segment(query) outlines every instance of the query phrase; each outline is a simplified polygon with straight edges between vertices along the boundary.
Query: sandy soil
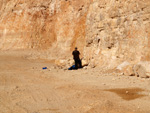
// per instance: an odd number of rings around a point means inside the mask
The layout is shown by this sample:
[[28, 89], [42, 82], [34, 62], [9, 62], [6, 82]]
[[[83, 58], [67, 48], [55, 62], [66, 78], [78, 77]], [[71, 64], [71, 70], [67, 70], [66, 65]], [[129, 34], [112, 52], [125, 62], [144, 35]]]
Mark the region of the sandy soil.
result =
[[[53, 61], [47, 60], [32, 60], [26, 59], [26, 55], [21, 53], [11, 52], [0, 52], [0, 113], [150, 113], [150, 79], [144, 79], [135, 77], [125, 76], [118, 76], [112, 72], [113, 73], [102, 73], [102, 69], [97, 68], [91, 69], [83, 69], [71, 71], [55, 68]], [[43, 70], [42, 67], [48, 67], [48, 69]]]

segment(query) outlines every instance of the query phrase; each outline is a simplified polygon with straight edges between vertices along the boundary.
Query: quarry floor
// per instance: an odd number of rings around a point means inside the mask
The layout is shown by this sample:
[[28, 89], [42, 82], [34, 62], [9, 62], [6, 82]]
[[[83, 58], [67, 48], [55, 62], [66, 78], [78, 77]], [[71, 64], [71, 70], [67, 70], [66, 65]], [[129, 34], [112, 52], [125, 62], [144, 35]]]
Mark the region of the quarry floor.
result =
[[[70, 71], [57, 68], [54, 66], [53, 61], [47, 60], [37, 59], [35, 60], [31, 59], [27, 59], [25, 55], [21, 53], [11, 52], [0, 52], [0, 113], [150, 113], [150, 79], [139, 78], [134, 76], [119, 76], [112, 72], [113, 73], [106, 74], [107, 72], [101, 74], [101, 69], [98, 68], [74, 70]], [[47, 69], [43, 70], [42, 67], [47, 67]]]

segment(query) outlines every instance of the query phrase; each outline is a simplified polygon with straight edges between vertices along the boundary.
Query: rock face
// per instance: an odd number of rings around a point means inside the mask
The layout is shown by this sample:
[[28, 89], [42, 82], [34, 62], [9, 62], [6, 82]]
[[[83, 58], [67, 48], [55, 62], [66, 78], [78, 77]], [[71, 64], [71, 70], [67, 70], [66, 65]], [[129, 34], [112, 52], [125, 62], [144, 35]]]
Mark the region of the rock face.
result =
[[[116, 65], [118, 61], [121, 62], [125, 61], [132, 62], [137, 62], [145, 60], [150, 60], [150, 1], [148, 0], [141, 1], [139, 0], [131, 0], [133, 1], [125, 0], [113, 0], [108, 2], [108, 0], [103, 1], [103, 2], [99, 0], [95, 0], [93, 4], [90, 5], [89, 10], [87, 17], [87, 23], [86, 38], [86, 50], [91, 52], [94, 58], [101, 62], [101, 64], [104, 64], [110, 67]], [[89, 52], [86, 52], [88, 57], [91, 58], [91, 56], [89, 56]]]
[[25, 49], [29, 48], [46, 49], [53, 48], [64, 51], [71, 50], [75, 47], [75, 46], [77, 42], [77, 46], [84, 47], [85, 38], [86, 18], [88, 6], [91, 3], [86, 2], [86, 0], [77, 1], [63, 0], [30, 0], [10, 0], [8, 1], [0, 0], [1, 4], [0, 11], [0, 35], [1, 39], [0, 48], [3, 49]]
[[126, 61], [132, 64], [135, 64], [141, 61], [150, 61], [150, 1], [148, 0], [111, 0], [35, 0], [0, 0], [0, 50], [19, 49], [39, 49], [47, 51], [57, 57], [62, 56], [67, 54], [71, 56], [71, 52], [77, 45], [83, 56], [88, 62], [94, 62], [94, 65], [104, 66], [110, 68], [116, 67], [123, 62]]
[[134, 71], [135, 75], [140, 77], [143, 78], [149, 78], [150, 76], [150, 62], [139, 62], [139, 63], [135, 65], [133, 69], [134, 69]]

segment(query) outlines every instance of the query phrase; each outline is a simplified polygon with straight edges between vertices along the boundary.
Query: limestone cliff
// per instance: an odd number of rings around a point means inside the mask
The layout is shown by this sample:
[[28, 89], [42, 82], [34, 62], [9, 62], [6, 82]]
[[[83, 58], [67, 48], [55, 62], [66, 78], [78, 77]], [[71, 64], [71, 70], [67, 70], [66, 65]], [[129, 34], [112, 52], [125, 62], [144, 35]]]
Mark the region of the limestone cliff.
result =
[[86, 0], [77, 1], [63, 0], [13, 0], [5, 1], [1, 0], [0, 22], [1, 38], [1, 43], [0, 48], [3, 49], [16, 49], [35, 48], [39, 48], [46, 49], [52, 47], [52, 45], [58, 48], [62, 49], [62, 46], [65, 50], [69, 50], [73, 48], [76, 44], [78, 41], [78, 45], [84, 47], [85, 37], [86, 19], [88, 4], [90, 4], [90, 2], [86, 2]]
[[55, 50], [57, 56], [61, 56], [64, 54], [70, 54], [76, 45], [82, 53], [85, 59], [92, 65], [98, 65], [112, 67], [117, 66], [121, 62], [125, 61], [133, 63], [136, 63], [140, 61], [150, 61], [150, 0], [0, 0], [0, 50], [17, 49], [39, 49], [49, 51], [54, 53]]

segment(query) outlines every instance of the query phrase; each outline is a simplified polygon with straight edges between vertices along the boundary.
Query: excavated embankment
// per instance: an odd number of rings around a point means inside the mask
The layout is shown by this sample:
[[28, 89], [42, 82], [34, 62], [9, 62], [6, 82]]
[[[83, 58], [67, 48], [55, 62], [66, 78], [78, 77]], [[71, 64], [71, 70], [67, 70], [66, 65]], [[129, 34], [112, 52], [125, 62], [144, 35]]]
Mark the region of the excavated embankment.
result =
[[36, 49], [44, 51], [43, 53], [53, 57], [58, 58], [67, 56], [71, 57], [71, 52], [76, 45], [81, 52], [83, 57], [90, 65], [95, 66], [107, 66], [108, 68], [112, 68], [116, 67], [123, 62], [122, 67], [118, 67], [121, 71], [125, 66], [125, 70], [128, 70], [126, 74], [131, 74], [131, 68], [135, 67], [134, 64], [139, 64], [136, 66], [136, 70], [140, 69], [139, 65], [149, 65], [150, 57], [150, 1], [148, 0], [93, 0], [35, 0], [0, 0], [0, 50], [32, 49]]

